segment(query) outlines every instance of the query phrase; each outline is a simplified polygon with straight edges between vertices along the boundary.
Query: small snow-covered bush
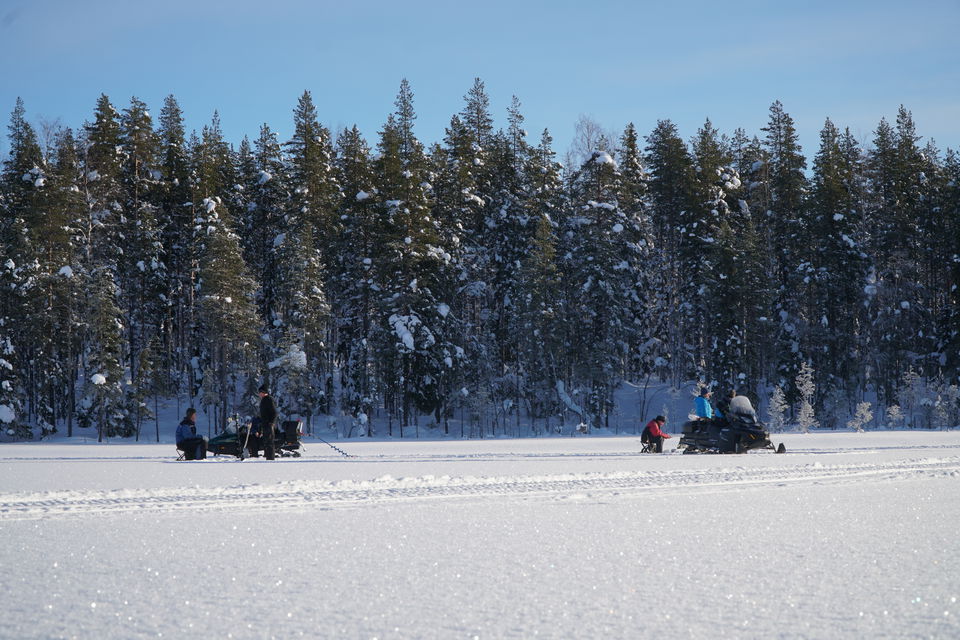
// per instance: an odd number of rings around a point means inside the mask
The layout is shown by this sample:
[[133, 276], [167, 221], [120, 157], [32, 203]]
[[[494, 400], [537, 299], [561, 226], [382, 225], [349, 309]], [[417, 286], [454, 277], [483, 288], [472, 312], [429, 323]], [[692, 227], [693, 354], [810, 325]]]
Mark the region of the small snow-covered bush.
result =
[[768, 424], [772, 432], [783, 432], [786, 421], [786, 413], [789, 407], [783, 390], [778, 384], [773, 390], [769, 401], [768, 412]]
[[858, 432], [864, 432], [864, 426], [870, 422], [873, 418], [873, 414], [871, 410], [871, 402], [860, 402], [857, 406], [855, 416], [846, 423], [848, 427]]

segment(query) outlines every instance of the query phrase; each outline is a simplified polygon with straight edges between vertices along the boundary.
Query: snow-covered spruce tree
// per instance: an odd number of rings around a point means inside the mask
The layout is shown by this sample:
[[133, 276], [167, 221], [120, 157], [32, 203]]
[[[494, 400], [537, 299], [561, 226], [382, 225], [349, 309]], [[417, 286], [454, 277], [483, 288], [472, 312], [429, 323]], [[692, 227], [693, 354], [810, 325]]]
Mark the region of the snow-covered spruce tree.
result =
[[[191, 158], [191, 198], [193, 244], [192, 251], [195, 261], [191, 268], [192, 273], [191, 290], [194, 297], [193, 314], [186, 330], [189, 334], [187, 342], [191, 349], [188, 360], [189, 395], [191, 399], [199, 395], [204, 379], [204, 372], [209, 370], [210, 358], [209, 346], [206, 342], [205, 331], [201, 325], [200, 294], [201, 268], [213, 230], [224, 223], [220, 215], [229, 210], [227, 203], [237, 201], [236, 185], [240, 182], [234, 156], [229, 145], [224, 141], [219, 120], [219, 115], [215, 112], [211, 123], [203, 128], [201, 136], [192, 135], [188, 144]], [[207, 384], [208, 397], [218, 398], [219, 390]], [[234, 227], [236, 223], [231, 214], [228, 229], [235, 234]]]
[[918, 222], [927, 215], [925, 209], [929, 207], [925, 167], [911, 115], [901, 107], [895, 129], [882, 120], [875, 133], [874, 146], [868, 159], [869, 197], [866, 219], [872, 240], [868, 248], [873, 264], [873, 278], [868, 319], [868, 357], [875, 365], [881, 399], [893, 398], [898, 378], [910, 366], [918, 366], [924, 375], [932, 374], [940, 362], [931, 362], [925, 354], [936, 353], [935, 337], [932, 339], [928, 281], [921, 265], [923, 253], [917, 249], [929, 240], [921, 235]]
[[627, 246], [628, 252], [623, 256], [633, 280], [633, 292], [625, 302], [632, 310], [633, 319], [628, 346], [628, 360], [626, 364], [626, 376], [632, 380], [649, 379], [658, 363], [664, 362], [663, 344], [660, 338], [664, 331], [662, 308], [661, 287], [658, 278], [663, 257], [655, 250], [648, 192], [649, 176], [644, 168], [637, 130], [631, 122], [626, 127], [621, 137], [617, 155], [620, 174], [617, 190], [618, 203], [626, 219], [625, 230], [632, 237]]
[[771, 394], [768, 407], [768, 426], [772, 432], [782, 432], [786, 424], [786, 418], [789, 407], [782, 386], [776, 385]]
[[412, 93], [401, 91], [397, 101], [397, 113], [389, 118], [381, 133], [377, 166], [378, 191], [383, 199], [381, 214], [384, 221], [384, 241], [377, 266], [380, 291], [377, 349], [387, 394], [387, 405], [392, 415], [400, 415], [401, 426], [414, 425], [419, 411], [435, 413], [437, 421], [442, 419], [449, 397], [449, 377], [462, 358], [463, 351], [454, 341], [459, 332], [455, 324], [450, 299], [452, 272], [451, 256], [440, 244], [441, 236], [431, 215], [427, 160], [420, 143], [413, 134]]
[[638, 342], [632, 337], [637, 327], [632, 320], [640, 297], [636, 288], [636, 274], [642, 230], [636, 219], [628, 219], [619, 207], [618, 190], [620, 176], [615, 160], [608, 152], [596, 152], [572, 178], [574, 212], [569, 221], [567, 251], [563, 261], [565, 270], [579, 291], [579, 298], [572, 307], [578, 320], [579, 331], [575, 338], [578, 351], [573, 380], [586, 397], [585, 407], [592, 419], [592, 427], [608, 426], [614, 391], [623, 379], [630, 344]]
[[325, 256], [335, 255], [334, 248], [324, 243], [335, 241], [340, 222], [338, 212], [342, 197], [334, 165], [333, 141], [330, 132], [319, 124], [316, 109], [309, 91], [305, 91], [294, 110], [294, 135], [285, 145], [290, 161], [290, 182], [292, 189], [293, 208], [311, 228], [311, 235], [320, 243], [318, 247]]
[[16, 366], [17, 358], [16, 349], [13, 342], [15, 328], [18, 321], [19, 305], [15, 306], [13, 302], [21, 296], [15, 294], [19, 280], [14, 261], [9, 258], [0, 263], [0, 286], [5, 293], [0, 311], [0, 427], [5, 435], [17, 438], [28, 438], [33, 435], [29, 426], [22, 418], [21, 390], [19, 386]]
[[164, 368], [171, 380], [171, 388], [178, 392], [184, 379], [183, 374], [191, 370], [189, 363], [194, 350], [191, 340], [195, 314], [195, 283], [199, 264], [194, 219], [194, 206], [191, 192], [190, 159], [185, 136], [182, 112], [174, 96], [170, 95], [165, 100], [159, 119], [158, 135], [159, 141], [159, 154], [158, 169], [161, 175], [160, 182], [156, 187], [157, 217], [163, 248], [163, 260], [167, 274], [168, 304], [163, 325], [163, 338], [158, 351], [162, 356]]
[[487, 223], [486, 248], [491, 259], [488, 280], [489, 332], [493, 340], [497, 370], [493, 383], [494, 401], [508, 408], [504, 413], [515, 411], [517, 428], [519, 428], [522, 383], [519, 378], [518, 337], [510, 328], [510, 319], [517, 311], [518, 273], [535, 229], [535, 218], [531, 218], [525, 205], [528, 191], [526, 166], [530, 151], [525, 139], [519, 102], [515, 96], [508, 112], [509, 127], [507, 131], [499, 131], [491, 137], [488, 166], [491, 186]]
[[199, 286], [199, 317], [201, 322], [203, 339], [203, 403], [212, 406], [218, 431], [225, 430], [228, 416], [236, 411], [237, 403], [235, 392], [240, 382], [257, 370], [259, 338], [258, 331], [259, 324], [254, 303], [256, 283], [248, 274], [241, 253], [238, 236], [231, 229], [232, 221], [226, 207], [209, 197], [204, 203], [207, 216]]
[[77, 252], [76, 234], [85, 203], [78, 186], [81, 179], [75, 144], [71, 130], [60, 131], [56, 138], [56, 148], [44, 187], [44, 214], [32, 220], [28, 232], [35, 259], [31, 285], [23, 291], [25, 310], [33, 317], [25, 327], [30, 335], [29, 360], [35, 382], [34, 412], [42, 433], [57, 429], [59, 422], [65, 419], [68, 436], [72, 436], [77, 358], [80, 348], [80, 314], [86, 277]]
[[[16, 387], [17, 383], [13, 361], [15, 357], [15, 350], [9, 338], [6, 323], [0, 318], [0, 428], [5, 436], [21, 439], [30, 438], [32, 434], [30, 427], [20, 420], [21, 407], [20, 396]], [[0, 273], [7, 270], [0, 264]], [[0, 280], [6, 280], [6, 277], [0, 277]]]
[[277, 311], [279, 292], [283, 276], [278, 249], [290, 231], [291, 213], [306, 224], [307, 216], [301, 211], [290, 212], [291, 184], [278, 139], [267, 125], [262, 125], [259, 136], [253, 146], [252, 161], [253, 175], [245, 175], [243, 202], [245, 213], [245, 226], [243, 236], [247, 250], [245, 256], [253, 277], [260, 285], [257, 297], [259, 312], [275, 342], [279, 340], [279, 335], [283, 330]]
[[555, 225], [545, 213], [537, 221], [536, 230], [527, 255], [521, 263], [517, 293], [516, 312], [509, 318], [518, 338], [517, 355], [522, 394], [532, 420], [547, 419], [558, 412], [559, 405], [554, 392], [557, 382], [561, 380], [561, 364], [564, 353], [559, 277], [556, 261]]
[[35, 374], [31, 363], [37, 349], [35, 342], [43, 337], [33, 331], [38, 318], [29, 303], [34, 289], [34, 277], [38, 267], [35, 248], [28, 230], [42, 220], [46, 205], [45, 198], [49, 190], [44, 188], [47, 180], [44, 160], [33, 127], [26, 121], [23, 101], [18, 98], [9, 126], [10, 155], [3, 163], [0, 197], [0, 236], [3, 252], [0, 267], [0, 283], [4, 292], [0, 299], [0, 337], [7, 353], [4, 357], [5, 406], [10, 406], [11, 425], [15, 417], [24, 430], [17, 435], [24, 437], [29, 435], [26, 425], [30, 423], [31, 399], [37, 396], [32, 380]]
[[84, 310], [86, 329], [85, 347], [82, 356], [84, 368], [82, 397], [78, 409], [78, 426], [83, 427], [93, 427], [97, 429], [98, 442], [113, 436], [127, 437], [133, 435], [134, 428], [124, 397], [124, 370], [122, 362], [123, 336], [122, 313], [117, 303], [119, 293], [113, 268], [105, 266], [96, 268], [90, 272], [86, 289], [89, 293]]
[[[511, 195], [511, 190], [499, 191], [493, 183], [493, 167], [491, 159], [494, 135], [488, 97], [483, 83], [478, 77], [464, 98], [464, 106], [460, 113], [452, 117], [444, 139], [444, 147], [435, 156], [444, 163], [439, 166], [435, 182], [435, 218], [440, 224], [445, 246], [458, 270], [459, 295], [453, 296], [452, 312], [463, 324], [463, 345], [467, 351], [465, 379], [469, 391], [475, 398], [483, 385], [493, 385], [503, 374], [502, 354], [498, 344], [497, 330], [502, 314], [494, 311], [497, 299], [503, 301], [503, 292], [494, 286], [494, 280], [502, 273], [495, 259], [496, 215], [492, 205], [494, 193]], [[498, 396], [492, 386], [483, 392]]]
[[947, 251], [950, 256], [949, 278], [950, 282], [946, 294], [943, 312], [938, 316], [943, 325], [939, 332], [940, 340], [939, 348], [947, 382], [954, 383], [960, 382], [960, 156], [954, 150], [948, 150], [944, 163], [944, 186], [941, 192], [940, 212], [947, 221], [946, 237]]
[[491, 257], [485, 243], [485, 224], [488, 194], [485, 183], [487, 150], [479, 148], [458, 114], [454, 115], [446, 132], [443, 146], [436, 145], [431, 155], [435, 170], [433, 211], [444, 245], [450, 253], [452, 264], [456, 265], [458, 293], [452, 297], [452, 312], [460, 321], [463, 327], [462, 344], [467, 354], [462, 372], [465, 387], [455, 387], [459, 391], [465, 389], [468, 395], [459, 394], [456, 398], [463, 401], [489, 395], [488, 384], [497, 375], [496, 350], [492, 334], [489, 330], [488, 285]]
[[708, 119], [692, 143], [697, 167], [697, 204], [692, 208], [686, 224], [686, 239], [702, 258], [695, 280], [700, 300], [694, 316], [700, 320], [698, 343], [700, 347], [698, 366], [705, 377], [722, 382], [726, 388], [752, 388], [762, 375], [761, 364], [756, 358], [753, 336], [760, 331], [758, 318], [763, 316], [767, 290], [762, 264], [758, 236], [749, 210], [738, 197], [742, 186], [739, 175], [729, 164], [730, 157]]
[[92, 268], [117, 264], [118, 257], [123, 255], [123, 241], [121, 235], [124, 196], [121, 175], [123, 156], [120, 122], [120, 116], [106, 95], [101, 95], [97, 102], [93, 123], [88, 123], [85, 128], [86, 139], [84, 163], [85, 181], [84, 189], [87, 201], [88, 215], [84, 229], [86, 261]]
[[[370, 158], [370, 148], [355, 126], [342, 132], [338, 138], [336, 162], [337, 178], [345, 193], [340, 211], [341, 229], [336, 249], [339, 260], [330, 265], [329, 276], [338, 297], [332, 320], [337, 323], [335, 350], [341, 379], [340, 405], [356, 419], [372, 417], [373, 402], [378, 395], [376, 373], [372, 350], [378, 296], [375, 264], [383, 230], [382, 222], [378, 215], [383, 211]], [[364, 423], [367, 435], [372, 435], [373, 422], [368, 419]]]
[[25, 264], [31, 257], [26, 230], [31, 220], [42, 216], [41, 189], [46, 180], [45, 164], [37, 138], [33, 128], [26, 119], [26, 110], [22, 99], [18, 98], [8, 126], [9, 154], [3, 163], [2, 182], [2, 217], [0, 221], [0, 240], [4, 249], [5, 260], [10, 259], [16, 264]]
[[859, 386], [859, 330], [856, 310], [863, 306], [863, 284], [866, 274], [866, 256], [861, 247], [863, 240], [859, 150], [849, 133], [843, 135], [828, 118], [820, 135], [821, 145], [813, 163], [813, 175], [806, 227], [807, 234], [805, 259], [808, 265], [809, 281], [801, 306], [808, 326], [804, 347], [822, 381], [828, 388], [853, 393]]
[[280, 400], [285, 413], [302, 415], [310, 426], [313, 414], [330, 412], [328, 393], [330, 385], [324, 365], [327, 361], [327, 348], [324, 338], [327, 334], [330, 310], [325, 294], [321, 258], [311, 235], [312, 226], [292, 216], [292, 225], [276, 248], [279, 277], [276, 302], [273, 312], [274, 333], [282, 331], [270, 346], [277, 361], [283, 364], [273, 376], [276, 395]]
[[540, 143], [531, 153], [527, 170], [529, 191], [525, 200], [526, 214], [534, 223], [534, 231], [521, 259], [515, 296], [516, 308], [509, 318], [511, 330], [518, 338], [517, 355], [522, 394], [529, 414], [534, 421], [556, 415], [561, 407], [555, 391], [558, 381], [563, 380], [566, 346], [565, 333], [569, 328], [563, 321], [562, 289], [557, 261], [557, 221], [562, 215], [564, 196], [559, 165], [556, 161], [549, 132], [544, 130]]
[[816, 389], [816, 385], [814, 381], [814, 372], [811, 366], [808, 362], [803, 362], [795, 380], [795, 384], [799, 398], [799, 403], [796, 420], [798, 428], [802, 433], [808, 433], [810, 428], [818, 426], [818, 422], [815, 417], [814, 404], [814, 396]]
[[806, 165], [793, 120], [778, 100], [771, 107], [767, 126], [761, 129], [766, 135], [763, 141], [767, 157], [767, 181], [760, 187], [768, 190], [763, 199], [769, 203], [769, 207], [757, 223], [758, 229], [765, 231], [764, 254], [767, 258], [767, 269], [774, 279], [775, 311], [779, 318], [777, 348], [775, 355], [776, 377], [786, 379], [794, 378], [799, 370], [801, 349], [801, 340], [804, 329], [799, 307], [799, 299], [805, 292], [804, 274], [797, 269], [802, 261], [798, 253], [803, 241], [803, 211], [807, 190], [807, 180], [804, 172]]
[[663, 335], [674, 384], [695, 375], [694, 355], [690, 347], [695, 334], [691, 317], [696, 306], [700, 304], [694, 278], [699, 271], [701, 258], [685, 238], [685, 219], [695, 202], [695, 172], [692, 158], [674, 123], [659, 120], [656, 128], [646, 139], [646, 165], [650, 174], [649, 189], [655, 243], [664, 259], [660, 266], [659, 284], [666, 330]]
[[[204, 212], [200, 206], [204, 198], [219, 198], [223, 204], [232, 200], [238, 179], [238, 175], [233, 151], [230, 146], [224, 139], [220, 121], [219, 113], [215, 111], [210, 124], [203, 127], [199, 140], [188, 143], [192, 153], [192, 174], [195, 208], [202, 216]], [[197, 195], [201, 196], [198, 201]]]
[[163, 260], [162, 236], [157, 218], [156, 189], [161, 175], [158, 168], [158, 142], [147, 107], [135, 97], [121, 116], [121, 139], [123, 155], [120, 178], [124, 193], [123, 210], [119, 228], [125, 251], [117, 260], [125, 315], [126, 340], [132, 381], [135, 386], [140, 386], [139, 373], [140, 351], [146, 348], [161, 329], [162, 323], [167, 314], [168, 293], [167, 274]]
[[[294, 110], [294, 135], [285, 145], [287, 151], [291, 197], [288, 209], [290, 216], [299, 220], [297, 224], [309, 227], [301, 232], [302, 237], [310, 238], [319, 257], [324, 294], [332, 300], [340, 299], [336, 279], [332, 274], [340, 262], [339, 256], [342, 246], [339, 241], [342, 224], [339, 212], [343, 197], [333, 162], [334, 156], [333, 142], [330, 131], [319, 124], [311, 94], [305, 90]], [[313, 377], [323, 381], [324, 410], [328, 412], [334, 391], [333, 382], [335, 349], [338, 339], [336, 333], [341, 324], [334, 319], [323, 326], [324, 335], [312, 336], [311, 341], [304, 345]], [[319, 349], [320, 345], [328, 345], [332, 348]]]

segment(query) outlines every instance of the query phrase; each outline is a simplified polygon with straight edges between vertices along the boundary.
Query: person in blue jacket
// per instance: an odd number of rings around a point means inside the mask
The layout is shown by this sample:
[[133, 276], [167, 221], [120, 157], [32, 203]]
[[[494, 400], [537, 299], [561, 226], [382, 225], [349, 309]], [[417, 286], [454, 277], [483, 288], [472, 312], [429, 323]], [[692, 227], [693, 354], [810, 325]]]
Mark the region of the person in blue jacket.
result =
[[185, 417], [178, 426], [176, 433], [176, 444], [177, 448], [183, 450], [185, 460], [198, 460], [205, 459], [206, 455], [206, 441], [202, 436], [198, 436], [196, 432], [196, 410], [192, 407], [187, 410]]
[[703, 387], [695, 402], [695, 414], [700, 419], [712, 419], [714, 416], [714, 412], [710, 400], [711, 393], [708, 387]]

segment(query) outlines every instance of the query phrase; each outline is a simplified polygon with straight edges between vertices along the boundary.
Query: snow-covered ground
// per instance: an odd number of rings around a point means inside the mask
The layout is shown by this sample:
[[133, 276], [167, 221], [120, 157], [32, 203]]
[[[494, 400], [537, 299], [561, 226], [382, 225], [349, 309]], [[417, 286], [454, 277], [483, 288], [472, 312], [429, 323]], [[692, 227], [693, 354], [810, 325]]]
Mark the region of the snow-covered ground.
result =
[[354, 457], [346, 459], [322, 443], [307, 442], [304, 458], [275, 461], [218, 458], [196, 463], [175, 462], [172, 444], [56, 443], [0, 445], [0, 588], [3, 599], [0, 638], [280, 637], [357, 638], [960, 638], [960, 431], [785, 434], [788, 455], [757, 452], [739, 456], [641, 455], [638, 437], [575, 437], [518, 440], [339, 442]]

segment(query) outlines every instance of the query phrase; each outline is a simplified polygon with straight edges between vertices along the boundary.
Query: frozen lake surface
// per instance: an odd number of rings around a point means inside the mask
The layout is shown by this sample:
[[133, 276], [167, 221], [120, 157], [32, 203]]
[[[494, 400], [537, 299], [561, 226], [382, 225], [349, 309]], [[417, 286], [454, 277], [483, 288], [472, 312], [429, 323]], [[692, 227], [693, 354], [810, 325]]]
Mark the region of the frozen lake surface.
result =
[[354, 457], [344, 458], [322, 443], [307, 441], [303, 458], [274, 461], [219, 458], [193, 463], [175, 462], [172, 444], [57, 443], [0, 445], [0, 593], [5, 593], [1, 638], [291, 637], [402, 638], [960, 638], [960, 431], [784, 434], [789, 454], [703, 455], [641, 455], [637, 436], [483, 440], [336, 442]]

